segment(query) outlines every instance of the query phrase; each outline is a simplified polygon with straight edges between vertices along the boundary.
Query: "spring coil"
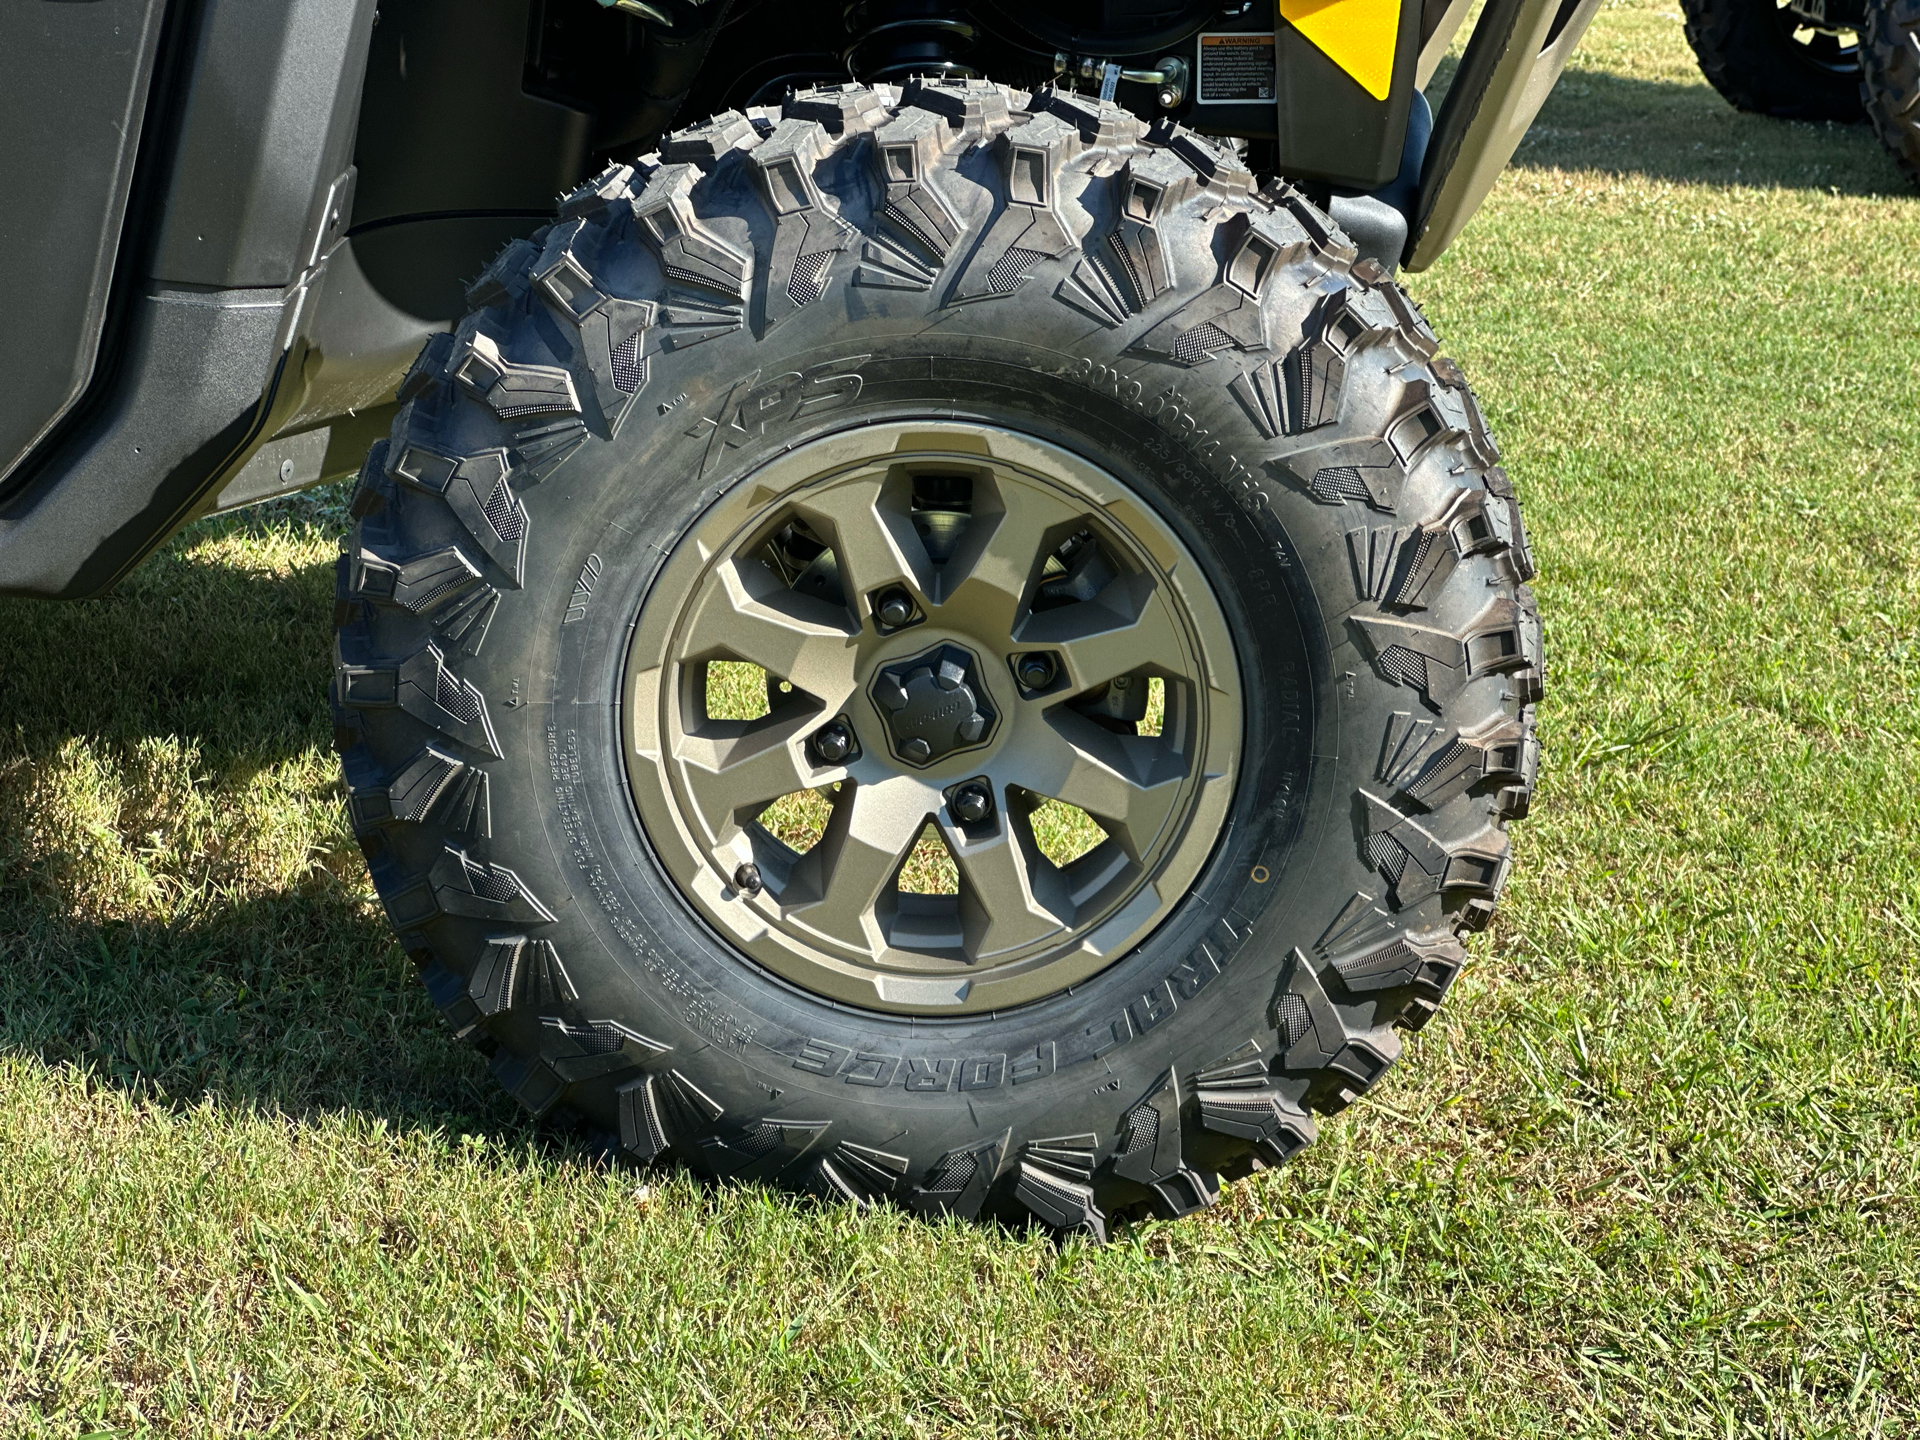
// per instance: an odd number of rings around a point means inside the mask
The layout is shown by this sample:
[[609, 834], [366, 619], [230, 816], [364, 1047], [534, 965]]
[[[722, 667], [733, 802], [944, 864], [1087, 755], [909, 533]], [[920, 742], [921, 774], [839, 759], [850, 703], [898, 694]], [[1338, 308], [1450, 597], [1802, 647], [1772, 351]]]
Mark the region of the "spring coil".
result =
[[851, 78], [871, 83], [913, 77], [977, 78], [979, 73], [968, 61], [980, 38], [977, 28], [958, 8], [944, 0], [852, 0], [842, 15], [852, 40], [841, 55]]

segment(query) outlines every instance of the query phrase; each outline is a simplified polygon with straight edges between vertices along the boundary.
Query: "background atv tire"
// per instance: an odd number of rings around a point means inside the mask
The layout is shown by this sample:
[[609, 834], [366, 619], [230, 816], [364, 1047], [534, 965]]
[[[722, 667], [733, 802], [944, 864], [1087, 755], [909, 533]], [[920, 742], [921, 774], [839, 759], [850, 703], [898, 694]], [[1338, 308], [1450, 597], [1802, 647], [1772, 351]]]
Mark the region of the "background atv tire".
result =
[[1861, 102], [1881, 141], [1910, 183], [1920, 187], [1920, 0], [1868, 0], [1868, 26], [1861, 38]]
[[[723, 115], [565, 199], [558, 223], [504, 252], [471, 292], [476, 312], [416, 363], [391, 438], [368, 458], [340, 571], [335, 711], [354, 824], [391, 919], [451, 1025], [489, 1050], [500, 1080], [534, 1112], [570, 1105], [636, 1157], [838, 1197], [1102, 1233], [1115, 1215], [1197, 1209], [1229, 1178], [1287, 1159], [1380, 1076], [1440, 1001], [1464, 957], [1458, 934], [1489, 919], [1533, 777], [1541, 649], [1520, 515], [1473, 397], [1407, 298], [1292, 189], [1260, 191], [1227, 149], [1082, 98], [968, 81], [804, 92], [776, 111]], [[816, 447], [930, 435], [983, 456], [971, 526], [1000, 451], [1057, 457], [1111, 479], [1109, 511], [1057, 547], [1026, 593], [1070, 608], [1184, 584], [1223, 617], [1226, 639], [1195, 673], [1234, 752], [1208, 765], [1203, 844], [1149, 928], [1053, 993], [989, 1010], [835, 999], [742, 953], [784, 922], [775, 877], [684, 868], [680, 841], [641, 822], [662, 723], [736, 740], [788, 722], [798, 698], [724, 735], [703, 717], [693, 666], [635, 667], [653, 617], [686, 606], [714, 515], [795, 503], [772, 477]], [[1077, 546], [1112, 522], [1153, 550], [1134, 579], [1081, 583]], [[867, 561], [822, 530], [848, 634], [867, 646], [893, 643], [848, 576]], [[1002, 711], [1059, 700], [1015, 683], [990, 653], [968, 680]], [[848, 702], [864, 765], [896, 742], [870, 711]], [[1119, 709], [1100, 733], [1142, 755], [1152, 741]], [[733, 853], [778, 857], [743, 811]], [[1071, 700], [1083, 735], [1110, 685]], [[931, 581], [902, 625], [940, 620]], [[945, 808], [934, 819], [960, 853], [970, 832]]]
[[1860, 65], [1858, 48], [1827, 32], [1816, 32], [1810, 38], [1795, 39], [1796, 18], [1772, 0], [1682, 0], [1686, 36], [1709, 83], [1737, 109], [1782, 118], [1857, 123], [1862, 117], [1859, 89]]

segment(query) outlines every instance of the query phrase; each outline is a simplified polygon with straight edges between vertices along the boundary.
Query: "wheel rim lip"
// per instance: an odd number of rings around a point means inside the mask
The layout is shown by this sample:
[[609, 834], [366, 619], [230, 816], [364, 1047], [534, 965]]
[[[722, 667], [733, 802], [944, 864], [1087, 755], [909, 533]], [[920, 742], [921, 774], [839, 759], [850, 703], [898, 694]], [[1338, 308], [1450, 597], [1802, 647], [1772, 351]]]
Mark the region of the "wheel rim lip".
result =
[[[1058, 444], [999, 426], [930, 418], [878, 422], [837, 431], [770, 460], [733, 485], [684, 531], [644, 597], [627, 646], [619, 730], [630, 791], [651, 849], [686, 902], [733, 948], [775, 975], [825, 999], [879, 1012], [960, 1017], [1036, 1002], [1079, 984], [1123, 957], [1163, 921], [1202, 873], [1218, 842], [1238, 778], [1245, 719], [1237, 652], [1222, 609], [1192, 552], [1143, 497], [1108, 471]], [[796, 926], [771, 891], [741, 897], [727, 882], [736, 862], [750, 858], [752, 826], [736, 847], [718, 851], [698, 805], [689, 806], [676, 722], [686, 616], [719, 567], [746, 552], [797, 497], [819, 494], [878, 466], [902, 463], [974, 465], [1007, 482], [1046, 485], [1083, 501], [1104, 536], [1124, 538], [1132, 559], [1152, 568], [1155, 602], [1171, 609], [1185, 629], [1193, 705], [1191, 753], [1175, 804], [1123, 893], [1109, 896], [1097, 915], [1022, 953], [974, 966], [957, 966], [951, 957], [895, 948], [861, 955]], [[886, 779], [928, 797], [991, 769], [995, 756], [1044, 719], [1044, 710], [1021, 702], [1012, 672], [999, 674], [999, 650], [1032, 648], [1009, 637], [981, 659], [984, 685], [999, 716], [989, 740]], [[908, 768], [885, 753], [884, 722], [870, 684], [879, 667], [948, 640], [974, 650], [979, 637], [928, 621], [875, 642], [862, 624], [867, 654], [843, 713], [853, 719], [871, 779], [876, 748], [895, 772]], [[955, 838], [935, 815], [932, 822], [951, 848]]]

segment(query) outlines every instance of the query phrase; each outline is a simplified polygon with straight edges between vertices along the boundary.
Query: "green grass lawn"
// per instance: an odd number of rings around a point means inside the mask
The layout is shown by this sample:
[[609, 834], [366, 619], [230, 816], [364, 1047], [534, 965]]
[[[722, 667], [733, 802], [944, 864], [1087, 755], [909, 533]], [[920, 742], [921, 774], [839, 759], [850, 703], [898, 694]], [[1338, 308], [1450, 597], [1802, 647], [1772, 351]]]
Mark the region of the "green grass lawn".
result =
[[195, 526], [97, 604], [0, 608], [0, 1434], [49, 1434], [1073, 1436], [1896, 1436], [1920, 1431], [1920, 903], [1920, 207], [1865, 131], [1736, 116], [1697, 77], [1674, 11], [1618, 2], [1605, 9], [1515, 167], [1453, 253], [1411, 287], [1479, 387], [1528, 504], [1552, 662], [1541, 786], [1502, 912], [1444, 1010], [1376, 1095], [1330, 1123], [1301, 1162], [1239, 1185], [1196, 1221], [1136, 1228], [1099, 1250], [597, 1168], [570, 1140], [534, 1129], [443, 1029], [386, 932], [344, 822], [324, 710], [338, 490]]

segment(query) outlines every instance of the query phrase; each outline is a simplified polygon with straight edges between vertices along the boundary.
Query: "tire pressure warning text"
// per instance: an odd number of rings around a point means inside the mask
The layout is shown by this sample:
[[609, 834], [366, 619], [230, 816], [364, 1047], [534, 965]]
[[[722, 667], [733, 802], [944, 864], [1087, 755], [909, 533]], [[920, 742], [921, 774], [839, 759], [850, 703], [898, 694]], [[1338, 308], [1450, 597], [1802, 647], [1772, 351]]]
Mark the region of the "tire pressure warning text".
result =
[[1197, 104], [1273, 102], [1277, 93], [1277, 68], [1275, 36], [1271, 33], [1216, 33], [1199, 35], [1197, 84], [1194, 98]]

